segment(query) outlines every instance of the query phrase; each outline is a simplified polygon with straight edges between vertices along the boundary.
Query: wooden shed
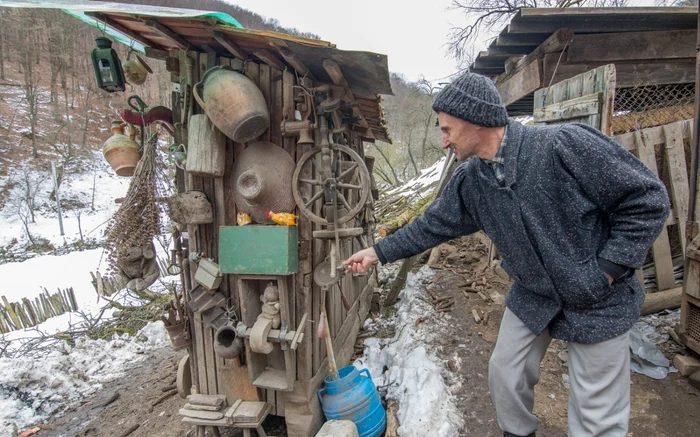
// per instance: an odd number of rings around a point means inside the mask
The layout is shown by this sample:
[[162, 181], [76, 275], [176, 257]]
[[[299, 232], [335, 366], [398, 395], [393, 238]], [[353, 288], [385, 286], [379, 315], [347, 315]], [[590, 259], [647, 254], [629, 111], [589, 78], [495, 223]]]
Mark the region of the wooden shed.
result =
[[[389, 141], [378, 95], [391, 93], [386, 55], [340, 50], [330, 43], [286, 34], [242, 29], [233, 18], [220, 13], [95, 2], [81, 4], [60, 2], [59, 6], [122, 35], [121, 39], [144, 45], [146, 57], [164, 60], [171, 75], [175, 145], [183, 144], [188, 153], [186, 170], [177, 170], [178, 192], [203, 192], [212, 210], [210, 223], [197, 224], [181, 219], [176, 245], [185, 247], [182, 263], [188, 357], [179, 368], [178, 382], [182, 395], [201, 394], [221, 408], [182, 417], [204, 435], [204, 426], [256, 429], [268, 414], [286, 417], [288, 436], [312, 436], [325, 420], [317, 396], [327, 372], [326, 345], [316, 334], [324, 305], [337, 366], [348, 365], [359, 330], [367, 315], [376, 282], [373, 275], [344, 275], [340, 262], [360, 247], [373, 244], [371, 160], [364, 157], [363, 141]], [[208, 71], [245, 78], [264, 100], [262, 112], [270, 119], [261, 134], [245, 137], [246, 127], [223, 134], [211, 125], [215, 97], [229, 105], [224, 117], [246, 105], [253, 98], [211, 94]], [[297, 226], [277, 226], [259, 214], [270, 204], [292, 205], [286, 212], [298, 215]], [[238, 212], [252, 215], [254, 224], [237, 226]], [[268, 203], [256, 197], [258, 191], [266, 193]], [[242, 341], [242, 348], [237, 350], [235, 341]], [[246, 140], [236, 143], [237, 134]]]

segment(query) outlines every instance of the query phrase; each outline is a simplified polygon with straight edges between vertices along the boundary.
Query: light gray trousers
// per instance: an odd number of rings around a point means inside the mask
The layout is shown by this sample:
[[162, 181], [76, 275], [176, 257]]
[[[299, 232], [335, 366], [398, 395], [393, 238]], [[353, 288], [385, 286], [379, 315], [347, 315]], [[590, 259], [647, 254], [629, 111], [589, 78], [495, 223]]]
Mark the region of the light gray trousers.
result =
[[[595, 344], [568, 343], [568, 357], [570, 387], [568, 415], [569, 437], [589, 436], [623, 437], [627, 434], [630, 405], [630, 361], [628, 332], [615, 338]], [[540, 377], [540, 365], [551, 339], [547, 330], [536, 336], [506, 307], [496, 346], [489, 363], [489, 385], [491, 397], [496, 410], [499, 425], [502, 430], [520, 436], [526, 436], [535, 431], [539, 422], [536, 416], [532, 413], [534, 404], [534, 387]]]

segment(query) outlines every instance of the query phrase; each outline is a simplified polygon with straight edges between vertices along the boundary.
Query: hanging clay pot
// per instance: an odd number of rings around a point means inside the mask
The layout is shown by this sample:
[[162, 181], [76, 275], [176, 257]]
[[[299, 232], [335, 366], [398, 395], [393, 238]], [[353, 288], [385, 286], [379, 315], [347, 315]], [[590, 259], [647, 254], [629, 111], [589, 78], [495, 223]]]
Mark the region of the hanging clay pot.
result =
[[136, 132], [135, 129], [131, 128], [129, 137], [124, 134], [124, 128], [127, 124], [120, 121], [114, 121], [111, 128], [113, 135], [104, 143], [103, 154], [105, 158], [117, 174], [117, 175], [126, 177], [133, 176], [135, 168], [140, 158], [139, 145], [134, 141]]
[[200, 82], [194, 86], [193, 95], [213, 124], [227, 136], [237, 142], [241, 143], [251, 141], [257, 138], [269, 127], [270, 119], [265, 99], [258, 87], [247, 77], [226, 67], [216, 66], [207, 71]]
[[122, 63], [124, 75], [128, 83], [132, 85], [142, 85], [146, 80], [148, 74], [153, 73], [151, 69], [143, 59], [132, 51], [130, 51], [127, 56], [127, 60]]

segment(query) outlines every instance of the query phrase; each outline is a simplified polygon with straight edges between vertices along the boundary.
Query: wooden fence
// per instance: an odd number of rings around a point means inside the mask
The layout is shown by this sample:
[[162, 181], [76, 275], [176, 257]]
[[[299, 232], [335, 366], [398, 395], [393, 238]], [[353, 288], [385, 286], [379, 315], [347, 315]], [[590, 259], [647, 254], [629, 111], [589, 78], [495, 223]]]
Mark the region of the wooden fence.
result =
[[[656, 127], [639, 130], [614, 137], [622, 146], [633, 153], [665, 183], [671, 202], [672, 210], [664, 228], [652, 247], [653, 268], [644, 270], [644, 279], [648, 288], [655, 288], [659, 291], [669, 290], [676, 287], [677, 275], [681, 280], [679, 271], [685, 252], [685, 237], [689, 198], [689, 148], [692, 136], [692, 120], [685, 120]], [[676, 266], [678, 271], [674, 273], [674, 257], [677, 261]]]
[[37, 297], [33, 301], [27, 298], [22, 298], [21, 302], [13, 303], [9, 302], [5, 296], [2, 296], [2, 304], [0, 304], [0, 333], [6, 333], [12, 331], [36, 326], [41, 323], [52, 317], [78, 310], [78, 305], [72, 287], [63, 290], [59, 289], [56, 293], [50, 294], [46, 288], [43, 288], [44, 291]]

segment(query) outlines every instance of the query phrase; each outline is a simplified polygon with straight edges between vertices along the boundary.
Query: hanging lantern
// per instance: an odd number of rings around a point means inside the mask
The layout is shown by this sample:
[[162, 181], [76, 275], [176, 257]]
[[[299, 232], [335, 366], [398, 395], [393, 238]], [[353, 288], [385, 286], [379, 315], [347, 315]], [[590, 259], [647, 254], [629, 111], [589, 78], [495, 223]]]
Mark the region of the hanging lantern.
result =
[[112, 41], [105, 37], [98, 37], [96, 40], [97, 48], [92, 51], [91, 56], [96, 77], [99, 88], [109, 92], [125, 91], [125, 81], [121, 63], [116, 52], [112, 47]]

